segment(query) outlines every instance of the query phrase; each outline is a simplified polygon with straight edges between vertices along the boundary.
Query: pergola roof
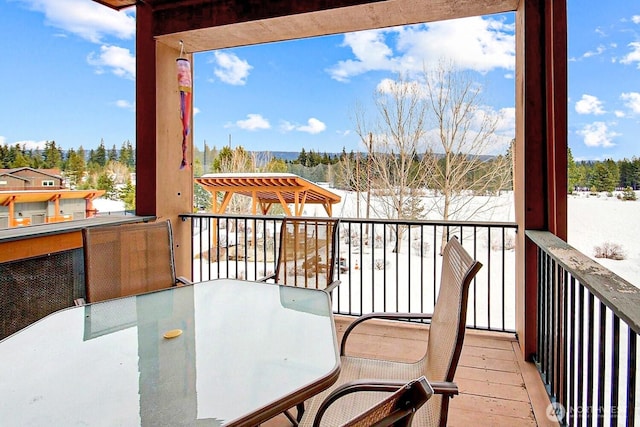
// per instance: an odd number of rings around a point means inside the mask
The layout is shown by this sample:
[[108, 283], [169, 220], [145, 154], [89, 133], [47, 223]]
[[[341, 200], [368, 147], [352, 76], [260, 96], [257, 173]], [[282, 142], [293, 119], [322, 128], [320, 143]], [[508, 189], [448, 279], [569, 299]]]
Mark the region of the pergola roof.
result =
[[51, 190], [47, 191], [29, 190], [23, 191], [0, 191], [0, 206], [8, 206], [11, 202], [16, 203], [44, 202], [65, 199], [84, 199], [93, 200], [103, 195], [106, 191], [102, 190]]
[[295, 215], [300, 217], [306, 204], [322, 204], [328, 215], [332, 216], [332, 205], [341, 202], [341, 197], [295, 174], [281, 173], [220, 173], [216, 174], [207, 174], [194, 180], [211, 193], [220, 192], [225, 192], [224, 200], [220, 206], [214, 205], [214, 213], [223, 213], [234, 193], [235, 194], [251, 197], [253, 201], [253, 213], [256, 213], [258, 203], [263, 214], [267, 213], [272, 204], [281, 204], [287, 214], [291, 215], [288, 205], [293, 204], [295, 208]]

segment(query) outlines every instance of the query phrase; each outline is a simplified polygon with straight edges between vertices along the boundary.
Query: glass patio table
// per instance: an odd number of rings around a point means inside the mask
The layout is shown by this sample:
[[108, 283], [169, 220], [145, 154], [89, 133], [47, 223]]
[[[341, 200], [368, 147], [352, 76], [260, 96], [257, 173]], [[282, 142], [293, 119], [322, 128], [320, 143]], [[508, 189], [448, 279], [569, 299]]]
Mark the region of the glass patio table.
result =
[[327, 388], [337, 380], [340, 365], [334, 324], [329, 295], [323, 291], [228, 279], [220, 279], [192, 285], [70, 308], [55, 313], [0, 341], [0, 418], [2, 425], [147, 425], [152, 426], [167, 425], [230, 426], [259, 424]]

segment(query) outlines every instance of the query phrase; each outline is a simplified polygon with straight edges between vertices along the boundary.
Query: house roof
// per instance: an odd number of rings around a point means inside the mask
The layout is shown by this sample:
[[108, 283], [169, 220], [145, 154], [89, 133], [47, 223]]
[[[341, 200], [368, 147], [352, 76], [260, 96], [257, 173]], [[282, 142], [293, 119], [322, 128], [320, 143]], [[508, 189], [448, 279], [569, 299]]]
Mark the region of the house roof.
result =
[[93, 200], [105, 194], [105, 190], [53, 190], [49, 191], [29, 190], [25, 190], [23, 191], [0, 191], [0, 206], [8, 206], [11, 202], [18, 203], [40, 202], [53, 201], [57, 199], [84, 199]]
[[25, 182], [29, 182], [29, 179], [27, 178], [15, 175], [9, 172], [2, 172], [2, 170], [0, 170], [0, 176], [8, 176], [15, 179], [21, 180]]
[[234, 193], [253, 198], [254, 204], [259, 203], [263, 213], [266, 213], [271, 205], [276, 204], [282, 205], [285, 211], [289, 210], [287, 205], [291, 204], [295, 205], [295, 215], [300, 216], [305, 204], [322, 204], [329, 215], [331, 215], [331, 206], [342, 201], [340, 196], [297, 175], [286, 173], [220, 173], [216, 174], [207, 174], [194, 180], [210, 192], [225, 192], [225, 200], [219, 208], [213, 207], [221, 214], [226, 208], [226, 204]]
[[54, 178], [60, 179], [62, 178], [61, 173], [59, 169], [36, 169], [29, 167], [17, 167], [19, 168], [0, 169], [0, 174], [7, 174], [12, 175], [20, 171], [27, 170], [38, 173], [37, 174], [50, 176]]

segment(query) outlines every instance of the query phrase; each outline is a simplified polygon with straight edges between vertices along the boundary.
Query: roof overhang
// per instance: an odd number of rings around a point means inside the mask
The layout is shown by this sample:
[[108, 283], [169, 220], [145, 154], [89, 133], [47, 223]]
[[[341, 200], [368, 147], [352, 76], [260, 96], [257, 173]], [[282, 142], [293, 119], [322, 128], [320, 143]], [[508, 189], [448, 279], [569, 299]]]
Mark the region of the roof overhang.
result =
[[96, 2], [112, 8], [118, 10], [136, 5], [137, 0], [92, 0]]
[[16, 203], [22, 203], [45, 202], [64, 199], [78, 199], [93, 200], [105, 194], [105, 190], [74, 190], [32, 191], [26, 190], [24, 191], [0, 191], [0, 206], [8, 206], [11, 202]]

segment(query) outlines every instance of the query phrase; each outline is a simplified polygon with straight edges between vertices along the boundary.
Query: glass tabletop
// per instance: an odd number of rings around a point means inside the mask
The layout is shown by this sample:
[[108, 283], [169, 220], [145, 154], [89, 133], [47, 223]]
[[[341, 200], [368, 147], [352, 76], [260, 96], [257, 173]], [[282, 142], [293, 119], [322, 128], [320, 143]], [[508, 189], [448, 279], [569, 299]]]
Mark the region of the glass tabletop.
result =
[[0, 417], [6, 425], [186, 425], [229, 425], [264, 412], [289, 396], [305, 394], [305, 390], [328, 386], [335, 380], [340, 365], [329, 296], [325, 292], [237, 280], [221, 279], [178, 288], [72, 308], [55, 313], [0, 342]]

